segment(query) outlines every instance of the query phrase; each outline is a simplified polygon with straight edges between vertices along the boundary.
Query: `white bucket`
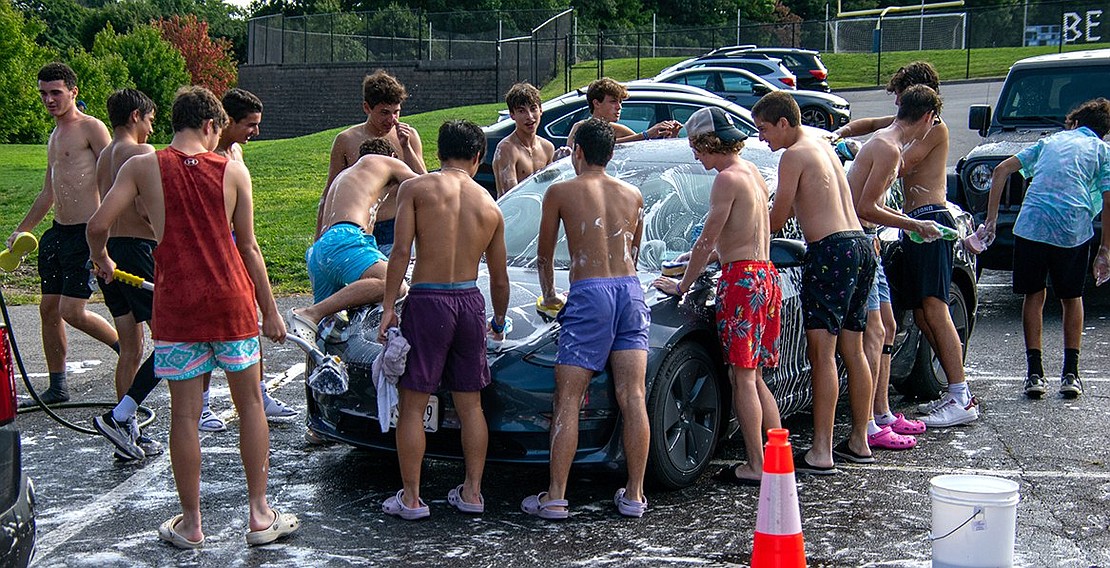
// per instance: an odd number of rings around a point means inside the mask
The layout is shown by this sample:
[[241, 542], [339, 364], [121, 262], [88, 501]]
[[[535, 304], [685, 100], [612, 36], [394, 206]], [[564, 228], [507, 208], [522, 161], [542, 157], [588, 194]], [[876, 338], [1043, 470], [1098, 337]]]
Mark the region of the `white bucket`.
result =
[[930, 493], [932, 500], [932, 559], [934, 568], [987, 568], [1012, 566], [1016, 534], [1016, 507], [1019, 499], [1017, 482], [996, 477], [975, 475], [938, 475], [930, 480]]

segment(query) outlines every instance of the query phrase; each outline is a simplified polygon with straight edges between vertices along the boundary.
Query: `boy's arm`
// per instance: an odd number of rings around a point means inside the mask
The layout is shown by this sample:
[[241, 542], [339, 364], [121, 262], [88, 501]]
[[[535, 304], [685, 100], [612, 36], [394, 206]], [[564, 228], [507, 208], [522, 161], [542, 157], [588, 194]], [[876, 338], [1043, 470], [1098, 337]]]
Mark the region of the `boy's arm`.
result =
[[585, 120], [579, 121], [574, 124], [569, 131], [566, 143], [566, 147], [567, 147], [573, 150], [575, 146], [574, 143], [575, 135], [579, 127]]
[[643, 231], [643, 227], [644, 211], [642, 193], [636, 188], [632, 188], [636, 193], [638, 202], [637, 204], [638, 210], [637, 219], [632, 241], [630, 244], [630, 251], [633, 270], [637, 269], [641, 247]]
[[492, 162], [492, 166], [495, 179], [496, 193], [498, 197], [517, 184], [516, 170], [513, 164], [513, 152], [502, 147], [510, 139], [507, 137], [497, 144]]
[[872, 117], [852, 120], [847, 124], [833, 131], [836, 138], [856, 137], [870, 134], [893, 123], [895, 115], [880, 117]]
[[264, 259], [257, 243], [254, 230], [252, 184], [249, 172], [241, 162], [229, 161], [225, 170], [225, 177], [231, 176], [225, 183], [231, 182], [235, 190], [236, 198], [232, 215], [232, 224], [235, 228], [235, 244], [255, 289], [255, 298], [262, 314], [262, 333], [274, 342], [283, 342], [286, 335], [285, 323], [281, 317], [272, 292]]
[[335, 178], [341, 171], [347, 167], [346, 158], [344, 147], [344, 136], [345, 132], [341, 132], [336, 137], [332, 144], [326, 183], [318, 204], [317, 220], [314, 240], [319, 238], [323, 230], [323, 208]]
[[383, 311], [379, 331], [379, 341], [384, 341], [388, 329], [398, 325], [395, 309], [396, 300], [409, 265], [412, 244], [415, 237], [415, 216], [413, 192], [413, 184], [418, 182], [406, 181], [397, 190], [397, 209], [394, 228], [394, 241], [387, 267], [386, 281], [382, 306]]
[[779, 161], [778, 184], [773, 198], [773, 202], [770, 214], [770, 232], [773, 234], [781, 230], [793, 214], [793, 207], [802, 171], [801, 165], [795, 157], [791, 150], [786, 150]]
[[[499, 326], [504, 326], [510, 292], [510, 287], [507, 272], [507, 255], [504, 237], [504, 221], [498, 209], [497, 227], [485, 252], [486, 263], [489, 274], [490, 295], [493, 311], [493, 322]], [[503, 332], [493, 334], [498, 339], [503, 336]]]
[[53, 205], [54, 201], [54, 197], [52, 189], [52, 182], [51, 169], [48, 164], [42, 189], [30, 208], [24, 217], [7, 240], [6, 245], [10, 247], [20, 232], [29, 232], [42, 221]]
[[545, 304], [553, 306], [557, 303], [554, 281], [554, 270], [553, 261], [560, 220], [558, 193], [558, 184], [555, 184], [545, 193], [542, 204], [537, 247], [536, 260], [540, 286]]
[[402, 154], [401, 158], [412, 170], [418, 174], [423, 174], [428, 172], [423, 156], [422, 142], [417, 130], [406, 123], [398, 122], [396, 128], [399, 142], [402, 148]]
[[110, 228], [116, 220], [139, 196], [136, 180], [137, 172], [143, 167], [138, 159], [126, 162], [120, 170], [115, 181], [102, 200], [96, 212], [90, 217], [86, 227], [86, 238], [95, 272], [106, 282], [112, 282], [115, 264], [109, 257], [106, 248]]
[[1002, 191], [1006, 184], [1009, 177], [1015, 172], [1019, 171], [1022, 166], [1020, 160], [1015, 156], [1011, 156], [996, 166], [992, 172], [991, 187], [988, 200], [987, 213], [984, 225], [990, 235], [995, 233], [998, 212]]
[[[1093, 265], [1093, 275], [1095, 279], [1096, 286], [1100, 286], [1108, 280], [1110, 280], [1110, 226], [1104, 224], [1101, 238], [1101, 242], [1095, 257]], [[1110, 219], [1110, 191], [1104, 191], [1103, 196], [1102, 219]]]
[[670, 120], [658, 122], [641, 133], [636, 133], [628, 127], [618, 123], [611, 123], [616, 135], [616, 142], [620, 143], [661, 138], [667, 138], [672, 137], [681, 129], [681, 124]]

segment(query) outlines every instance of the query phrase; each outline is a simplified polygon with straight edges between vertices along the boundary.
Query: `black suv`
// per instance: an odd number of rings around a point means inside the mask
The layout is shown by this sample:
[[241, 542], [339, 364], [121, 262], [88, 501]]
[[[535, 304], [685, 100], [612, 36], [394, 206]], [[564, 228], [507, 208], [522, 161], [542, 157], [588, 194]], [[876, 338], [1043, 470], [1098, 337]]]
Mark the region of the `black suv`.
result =
[[[1110, 95], [1110, 48], [1038, 56], [1019, 60], [1011, 67], [1000, 93], [995, 114], [989, 105], [972, 105], [969, 110], [969, 128], [979, 131], [984, 140], [957, 163], [955, 187], [950, 187], [950, 199], [974, 214], [977, 224], [985, 219], [993, 169], [1003, 160], [1034, 144], [1040, 139], [1063, 129], [1066, 115], [1078, 105], [1088, 100]], [[1020, 173], [1015, 173], [1009, 179], [1002, 193], [997, 224], [997, 239], [980, 257], [980, 267], [1009, 271], [1012, 267], [1013, 226], [1029, 183]], [[1100, 222], [1095, 219], [1096, 241], [1100, 234]]]

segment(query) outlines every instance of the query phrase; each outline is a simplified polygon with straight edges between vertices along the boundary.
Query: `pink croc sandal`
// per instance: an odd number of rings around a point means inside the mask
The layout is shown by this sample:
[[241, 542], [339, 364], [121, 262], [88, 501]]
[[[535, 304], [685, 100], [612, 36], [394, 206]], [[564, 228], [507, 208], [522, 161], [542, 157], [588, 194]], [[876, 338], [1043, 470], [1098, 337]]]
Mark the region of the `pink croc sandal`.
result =
[[902, 413], [895, 414], [896, 420], [886, 425], [889, 426], [894, 433], [902, 435], [912, 435], [914, 436], [923, 434], [926, 430], [926, 426], [923, 421], [910, 419], [905, 418]]
[[913, 436], [906, 436], [895, 433], [889, 426], [884, 426], [879, 432], [868, 436], [868, 440], [869, 446], [873, 449], [896, 450], [906, 450], [915, 447], [917, 443], [917, 439]]

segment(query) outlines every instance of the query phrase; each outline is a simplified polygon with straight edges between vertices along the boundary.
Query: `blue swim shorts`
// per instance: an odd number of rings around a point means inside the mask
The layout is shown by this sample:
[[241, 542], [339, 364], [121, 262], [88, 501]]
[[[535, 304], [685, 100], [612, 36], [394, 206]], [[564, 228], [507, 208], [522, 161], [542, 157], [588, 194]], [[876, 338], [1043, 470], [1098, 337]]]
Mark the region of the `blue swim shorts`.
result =
[[867, 302], [868, 303], [867, 310], [872, 311], [879, 310], [882, 303], [891, 303], [891, 297], [889, 285], [881, 262], [876, 262], [876, 268], [874, 280], [868, 295]]
[[226, 372], [236, 372], [244, 370], [260, 361], [260, 344], [257, 336], [246, 339], [234, 341], [194, 342], [177, 342], [154, 340], [154, 363], [156, 376], [168, 380], [188, 380], [212, 371], [218, 366]]
[[374, 236], [365, 234], [359, 225], [348, 222], [339, 222], [327, 229], [318, 241], [309, 248], [306, 253], [307, 270], [313, 288], [314, 302], [319, 302], [329, 297], [342, 288], [358, 280], [367, 269], [378, 262], [387, 260], [386, 256], [379, 250]]
[[640, 282], [635, 276], [583, 279], [571, 284], [566, 303], [556, 318], [560, 325], [556, 364], [574, 366], [598, 372], [604, 369], [612, 351], [639, 349], [647, 351], [648, 347], [648, 328], [650, 324], [650, 314], [645, 302]]

